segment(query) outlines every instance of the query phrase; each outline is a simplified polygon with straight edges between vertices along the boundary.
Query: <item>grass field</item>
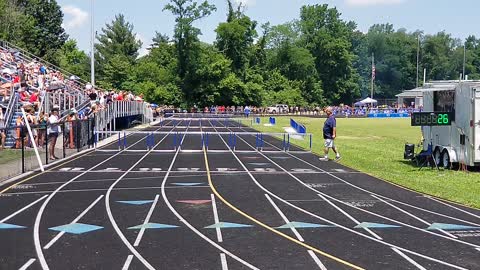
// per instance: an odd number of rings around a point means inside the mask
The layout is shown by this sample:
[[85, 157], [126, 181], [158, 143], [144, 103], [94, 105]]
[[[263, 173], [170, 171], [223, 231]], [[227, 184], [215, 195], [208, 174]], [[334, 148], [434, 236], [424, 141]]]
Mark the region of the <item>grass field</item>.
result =
[[21, 150], [5, 149], [1, 150], [0, 151], [0, 164], [4, 164], [15, 160], [21, 159], [21, 154], [22, 156]]
[[[427, 168], [420, 171], [410, 162], [403, 160], [404, 146], [406, 142], [418, 144], [421, 137], [420, 129], [410, 126], [410, 119], [337, 119], [337, 138], [336, 143], [342, 156], [341, 163], [347, 166], [393, 183], [427, 194], [453, 201], [473, 207], [480, 208], [480, 173], [476, 172], [470, 173], [448, 170], [437, 171]], [[323, 155], [323, 141], [322, 130], [325, 119], [300, 117], [293, 117], [296, 121], [305, 125], [308, 132], [313, 134], [313, 152]], [[268, 122], [268, 118], [263, 118], [261, 125], [253, 125], [256, 129], [267, 132], [284, 132], [283, 127], [289, 127], [289, 117], [277, 117], [277, 126], [268, 127], [262, 124]], [[292, 142], [307, 149], [309, 141], [293, 140]], [[335, 157], [331, 152], [331, 158]]]

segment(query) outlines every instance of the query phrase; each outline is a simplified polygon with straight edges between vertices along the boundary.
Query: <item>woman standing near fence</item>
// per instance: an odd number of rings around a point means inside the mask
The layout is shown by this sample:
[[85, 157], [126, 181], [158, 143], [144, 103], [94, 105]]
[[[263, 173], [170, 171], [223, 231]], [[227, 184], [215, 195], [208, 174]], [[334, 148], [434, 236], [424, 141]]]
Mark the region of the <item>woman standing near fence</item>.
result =
[[59, 119], [59, 110], [58, 108], [54, 108], [51, 113], [50, 117], [48, 119], [49, 124], [48, 131], [48, 138], [50, 143], [49, 152], [51, 161], [52, 160], [53, 160], [60, 159], [55, 156], [55, 148], [58, 136], [60, 132], [60, 126], [58, 125]]

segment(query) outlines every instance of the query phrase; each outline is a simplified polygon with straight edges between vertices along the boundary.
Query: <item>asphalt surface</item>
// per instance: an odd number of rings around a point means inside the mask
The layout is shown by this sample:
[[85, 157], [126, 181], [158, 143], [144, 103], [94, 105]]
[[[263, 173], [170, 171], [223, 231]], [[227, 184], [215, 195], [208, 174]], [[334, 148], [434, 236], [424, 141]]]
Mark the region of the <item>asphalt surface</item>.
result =
[[[313, 154], [292, 146], [292, 152], [281, 151], [283, 141], [264, 135], [263, 152], [256, 150], [256, 138], [251, 129], [227, 120], [167, 120], [161, 124], [144, 130], [153, 132], [153, 141], [146, 133], [129, 135], [115, 142], [29, 178], [21, 179], [12, 186], [2, 186], [0, 196], [0, 269], [271, 269], [480, 269], [480, 211], [457, 205], [409, 191], [330, 161], [321, 161]], [[202, 144], [206, 138], [192, 132], [208, 132], [208, 150]], [[235, 151], [230, 150], [232, 136], [228, 132], [236, 133]]]

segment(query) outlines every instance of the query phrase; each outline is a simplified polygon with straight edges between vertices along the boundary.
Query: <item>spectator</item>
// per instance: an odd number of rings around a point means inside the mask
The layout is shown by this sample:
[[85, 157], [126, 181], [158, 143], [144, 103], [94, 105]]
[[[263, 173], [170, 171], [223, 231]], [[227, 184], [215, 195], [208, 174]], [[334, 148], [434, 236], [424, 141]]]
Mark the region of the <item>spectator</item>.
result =
[[4, 148], [6, 137], [6, 133], [4, 129], [6, 127], [5, 122], [5, 117], [3, 112], [3, 108], [1, 106], [0, 109], [0, 150], [3, 150]]
[[48, 137], [50, 144], [49, 151], [50, 155], [50, 159], [53, 160], [59, 159], [59, 158], [55, 156], [55, 148], [58, 136], [60, 132], [60, 126], [58, 125], [59, 121], [59, 112], [58, 108], [54, 108], [51, 113], [50, 117], [48, 118], [49, 124], [48, 133]]

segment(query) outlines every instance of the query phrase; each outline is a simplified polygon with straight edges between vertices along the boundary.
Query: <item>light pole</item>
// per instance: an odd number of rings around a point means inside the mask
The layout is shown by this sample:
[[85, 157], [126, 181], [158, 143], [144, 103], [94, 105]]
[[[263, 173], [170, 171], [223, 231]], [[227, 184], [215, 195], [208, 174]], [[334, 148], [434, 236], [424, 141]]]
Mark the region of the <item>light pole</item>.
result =
[[94, 21], [94, 1], [96, 0], [91, 0], [91, 83], [93, 87], [95, 84], [95, 71], [94, 60], [95, 62], [94, 55], [94, 46], [95, 40]]

